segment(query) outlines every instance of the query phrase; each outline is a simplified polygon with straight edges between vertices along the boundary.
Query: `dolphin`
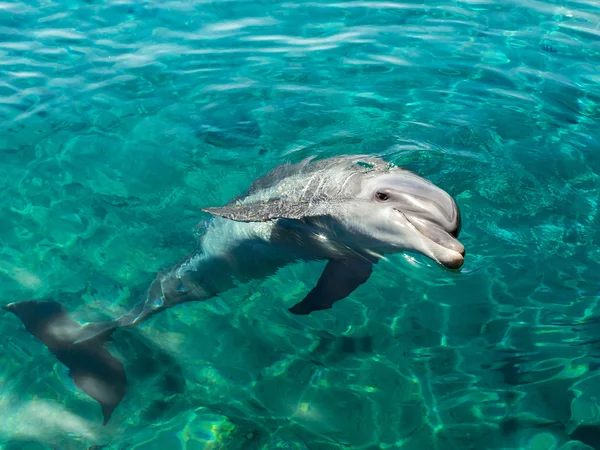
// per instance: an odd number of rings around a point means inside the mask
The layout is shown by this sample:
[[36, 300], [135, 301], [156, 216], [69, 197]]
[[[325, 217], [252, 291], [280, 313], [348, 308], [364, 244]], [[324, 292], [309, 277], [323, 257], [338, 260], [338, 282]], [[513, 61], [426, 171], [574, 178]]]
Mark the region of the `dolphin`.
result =
[[203, 208], [210, 218], [196, 249], [167, 271], [159, 273], [131, 311], [116, 319], [82, 325], [70, 318], [63, 305], [53, 299], [31, 300], [5, 305], [4, 309], [18, 316], [27, 330], [40, 340], [69, 370], [69, 375], [77, 386], [101, 405], [105, 426], [126, 392], [127, 379], [122, 362], [105, 349], [105, 343], [116, 329], [136, 326], [160, 312], [186, 302], [204, 301], [248, 281], [268, 277], [286, 265], [303, 261], [328, 261], [316, 285], [300, 302], [288, 309], [294, 315], [305, 315], [332, 308], [335, 303], [345, 298], [368, 280], [376, 263], [387, 254], [410, 252], [424, 255], [448, 269], [458, 269], [464, 264], [465, 248], [457, 239], [461, 229], [461, 217], [456, 202], [448, 193], [417, 174], [375, 156], [363, 155], [347, 155], [323, 159], [309, 158], [295, 164], [288, 163], [278, 166], [252, 183], [247, 192], [223, 206]]

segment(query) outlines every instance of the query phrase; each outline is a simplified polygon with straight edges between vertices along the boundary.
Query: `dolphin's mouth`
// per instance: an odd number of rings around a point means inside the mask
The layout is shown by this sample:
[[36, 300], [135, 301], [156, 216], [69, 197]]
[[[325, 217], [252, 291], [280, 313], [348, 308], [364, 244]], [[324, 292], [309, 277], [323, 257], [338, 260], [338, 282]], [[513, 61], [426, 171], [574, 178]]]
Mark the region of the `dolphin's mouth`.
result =
[[451, 234], [438, 225], [431, 221], [407, 214], [398, 209], [393, 209], [403, 216], [406, 220], [423, 238], [423, 248], [418, 249], [429, 257], [445, 267], [451, 269], [458, 269], [463, 265], [465, 252], [464, 246]]

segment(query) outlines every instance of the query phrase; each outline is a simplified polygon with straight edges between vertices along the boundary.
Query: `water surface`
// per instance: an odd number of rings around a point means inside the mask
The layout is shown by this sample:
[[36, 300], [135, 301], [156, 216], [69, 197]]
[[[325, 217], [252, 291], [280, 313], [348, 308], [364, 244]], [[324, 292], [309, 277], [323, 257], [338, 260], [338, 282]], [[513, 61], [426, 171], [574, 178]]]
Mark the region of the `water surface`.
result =
[[352, 153], [377, 154], [424, 175], [452, 194], [461, 208], [467, 260], [460, 273], [451, 273], [421, 258], [393, 257], [379, 264], [370, 281], [332, 310], [302, 318], [286, 313], [316, 283], [322, 264], [293, 265], [265, 282], [252, 284], [206, 303], [178, 307], [129, 332], [120, 331], [112, 348], [126, 360], [131, 388], [107, 427], [102, 427], [99, 406], [72, 385], [64, 367], [11, 316], [2, 314], [0, 327], [0, 448], [5, 449], [311, 449], [557, 449], [574, 438], [600, 449], [599, 309], [600, 7], [596, 1], [432, 1], [424, 3], [376, 1], [89, 1], [0, 2], [0, 299], [0, 303], [52, 296], [85, 321], [119, 314], [133, 304], [128, 295], [193, 250], [203, 207], [220, 205], [246, 189], [252, 180], [282, 162]]

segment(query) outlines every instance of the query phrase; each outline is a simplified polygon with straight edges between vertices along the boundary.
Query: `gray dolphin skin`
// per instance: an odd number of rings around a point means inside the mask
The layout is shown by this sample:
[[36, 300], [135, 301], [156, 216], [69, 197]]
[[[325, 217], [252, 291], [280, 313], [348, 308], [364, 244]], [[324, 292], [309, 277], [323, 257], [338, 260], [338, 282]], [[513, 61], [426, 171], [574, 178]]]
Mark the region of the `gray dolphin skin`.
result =
[[289, 309], [292, 314], [303, 315], [331, 308], [334, 303], [345, 298], [369, 279], [374, 266], [384, 255], [405, 252], [421, 254], [449, 269], [458, 269], [463, 265], [465, 249], [457, 239], [461, 228], [459, 208], [448, 193], [416, 174], [373, 156], [353, 155], [317, 160], [310, 158], [299, 163], [279, 166], [253, 183], [245, 194], [220, 207], [210, 207], [202, 210], [213, 215], [196, 250], [169, 270], [158, 275], [137, 304], [130, 312], [114, 320], [82, 326], [70, 318], [62, 305], [53, 299], [33, 300], [9, 304], [2, 308], [18, 316], [28, 330], [44, 343], [57, 358], [68, 367], [75, 384], [101, 405], [105, 425], [125, 394], [127, 381], [122, 363], [103, 347], [116, 329], [138, 325], [160, 312], [186, 302], [206, 300], [253, 279], [261, 279], [273, 274], [286, 265], [303, 261], [328, 261], [315, 287], [299, 302]]

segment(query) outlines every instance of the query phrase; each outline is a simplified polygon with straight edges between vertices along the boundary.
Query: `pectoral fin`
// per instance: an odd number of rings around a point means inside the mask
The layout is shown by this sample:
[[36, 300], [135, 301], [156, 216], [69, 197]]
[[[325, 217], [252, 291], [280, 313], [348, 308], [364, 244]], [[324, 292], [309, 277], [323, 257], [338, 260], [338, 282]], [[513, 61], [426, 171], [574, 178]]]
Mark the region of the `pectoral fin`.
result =
[[290, 312], [299, 315], [307, 315], [314, 311], [321, 310], [330, 309], [335, 302], [345, 298], [359, 286], [368, 280], [372, 272], [373, 262], [365, 259], [356, 258], [349, 260], [330, 260], [327, 264], [317, 284], [302, 301], [290, 308]]

